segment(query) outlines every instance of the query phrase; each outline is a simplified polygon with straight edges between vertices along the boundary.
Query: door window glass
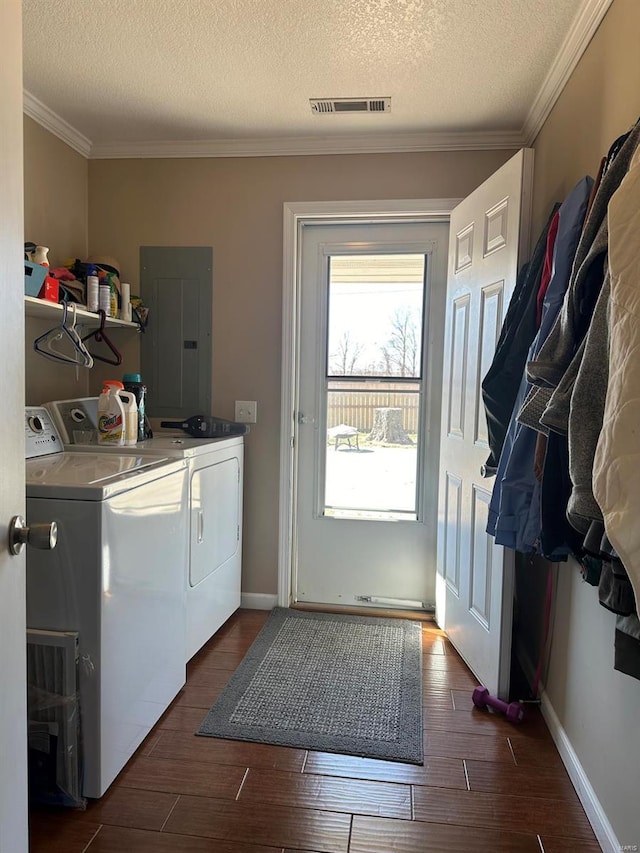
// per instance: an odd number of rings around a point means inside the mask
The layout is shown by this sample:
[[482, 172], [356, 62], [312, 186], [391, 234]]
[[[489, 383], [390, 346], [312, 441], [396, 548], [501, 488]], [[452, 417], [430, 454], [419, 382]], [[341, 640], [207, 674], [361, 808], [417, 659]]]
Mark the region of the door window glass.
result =
[[328, 313], [326, 356], [326, 425], [324, 515], [351, 518], [401, 518], [409, 520], [417, 518], [417, 471], [422, 387], [426, 262], [425, 254], [331, 255], [328, 270]]

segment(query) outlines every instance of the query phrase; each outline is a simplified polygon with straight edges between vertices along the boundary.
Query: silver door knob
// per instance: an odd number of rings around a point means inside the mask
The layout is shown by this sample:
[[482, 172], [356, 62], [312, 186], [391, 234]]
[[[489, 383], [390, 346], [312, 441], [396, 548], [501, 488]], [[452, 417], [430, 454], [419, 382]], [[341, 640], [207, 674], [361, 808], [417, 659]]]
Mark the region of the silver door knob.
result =
[[10, 522], [8, 534], [9, 550], [12, 555], [19, 555], [26, 544], [41, 550], [51, 550], [57, 546], [57, 523], [53, 521], [49, 523], [38, 523], [27, 526], [22, 516], [14, 516]]

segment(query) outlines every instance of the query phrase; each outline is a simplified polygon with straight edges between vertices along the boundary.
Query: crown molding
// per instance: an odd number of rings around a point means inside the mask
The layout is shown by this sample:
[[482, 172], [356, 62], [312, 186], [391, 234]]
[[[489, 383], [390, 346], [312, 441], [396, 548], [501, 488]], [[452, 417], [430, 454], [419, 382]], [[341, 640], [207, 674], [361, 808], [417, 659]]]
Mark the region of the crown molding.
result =
[[530, 109], [521, 131], [446, 132], [368, 135], [323, 136], [217, 140], [110, 143], [93, 142], [46, 106], [28, 91], [24, 91], [24, 112], [87, 159], [129, 159], [247, 157], [395, 153], [505, 149], [517, 149], [530, 146], [538, 134], [610, 6], [613, 0], [583, 0], [583, 4]]
[[92, 145], [90, 140], [49, 108], [42, 102], [25, 89], [23, 95], [23, 112], [47, 130], [60, 139], [84, 157], [89, 159]]
[[536, 138], [563, 90], [566, 84], [607, 12], [613, 0], [585, 0], [542, 85], [526, 118], [522, 131], [525, 146], [530, 146]]
[[106, 144], [96, 143], [91, 148], [91, 159], [256, 157], [349, 154], [403, 153], [410, 152], [494, 149], [516, 149], [523, 146], [523, 138], [519, 132], [492, 132], [453, 133], [395, 134], [368, 136], [362, 135], [269, 138], [189, 141], [143, 142]]

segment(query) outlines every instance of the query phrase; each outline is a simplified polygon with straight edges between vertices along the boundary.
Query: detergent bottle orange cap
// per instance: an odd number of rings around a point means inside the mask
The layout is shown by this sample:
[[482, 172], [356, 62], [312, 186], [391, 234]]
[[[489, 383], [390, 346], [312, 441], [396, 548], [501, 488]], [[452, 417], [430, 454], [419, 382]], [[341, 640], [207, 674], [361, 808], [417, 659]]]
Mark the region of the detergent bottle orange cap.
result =
[[98, 443], [113, 446], [124, 446], [126, 425], [125, 418], [125, 409], [119, 397], [118, 392], [123, 389], [123, 384], [117, 380], [105, 380], [103, 390], [98, 399]]

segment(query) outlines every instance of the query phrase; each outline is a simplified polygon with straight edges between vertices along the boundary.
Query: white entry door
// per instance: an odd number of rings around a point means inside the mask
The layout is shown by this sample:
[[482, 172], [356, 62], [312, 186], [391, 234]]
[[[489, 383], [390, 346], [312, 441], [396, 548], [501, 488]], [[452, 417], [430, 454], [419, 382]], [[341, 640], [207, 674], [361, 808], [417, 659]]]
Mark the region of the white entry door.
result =
[[488, 437], [480, 384], [491, 363], [505, 313], [515, 285], [517, 272], [528, 248], [533, 152], [524, 148], [452, 211], [451, 217], [446, 312], [440, 470], [437, 620], [476, 676], [495, 695], [508, 695], [513, 597], [513, 552], [501, 547], [485, 532], [493, 480], [482, 480], [481, 467], [488, 455]]
[[0, 316], [0, 395], [2, 401], [2, 417], [0, 421], [0, 444], [2, 448], [2, 471], [0, 477], [0, 851], [26, 853], [28, 847], [27, 828], [26, 662], [25, 603], [25, 556], [10, 556], [8, 546], [8, 527], [12, 516], [25, 514], [24, 481], [24, 293], [23, 241], [22, 65], [21, 10], [20, 0], [4, 0], [0, 5], [0, 30], [3, 34], [3, 60], [0, 66], [0, 96], [3, 128], [0, 137], [0, 280], [3, 292]]
[[302, 228], [301, 253], [299, 338], [293, 567], [295, 600], [347, 606], [418, 608], [433, 605], [435, 594], [436, 523], [442, 344], [448, 227], [446, 223], [399, 223], [375, 224], [307, 224]]

